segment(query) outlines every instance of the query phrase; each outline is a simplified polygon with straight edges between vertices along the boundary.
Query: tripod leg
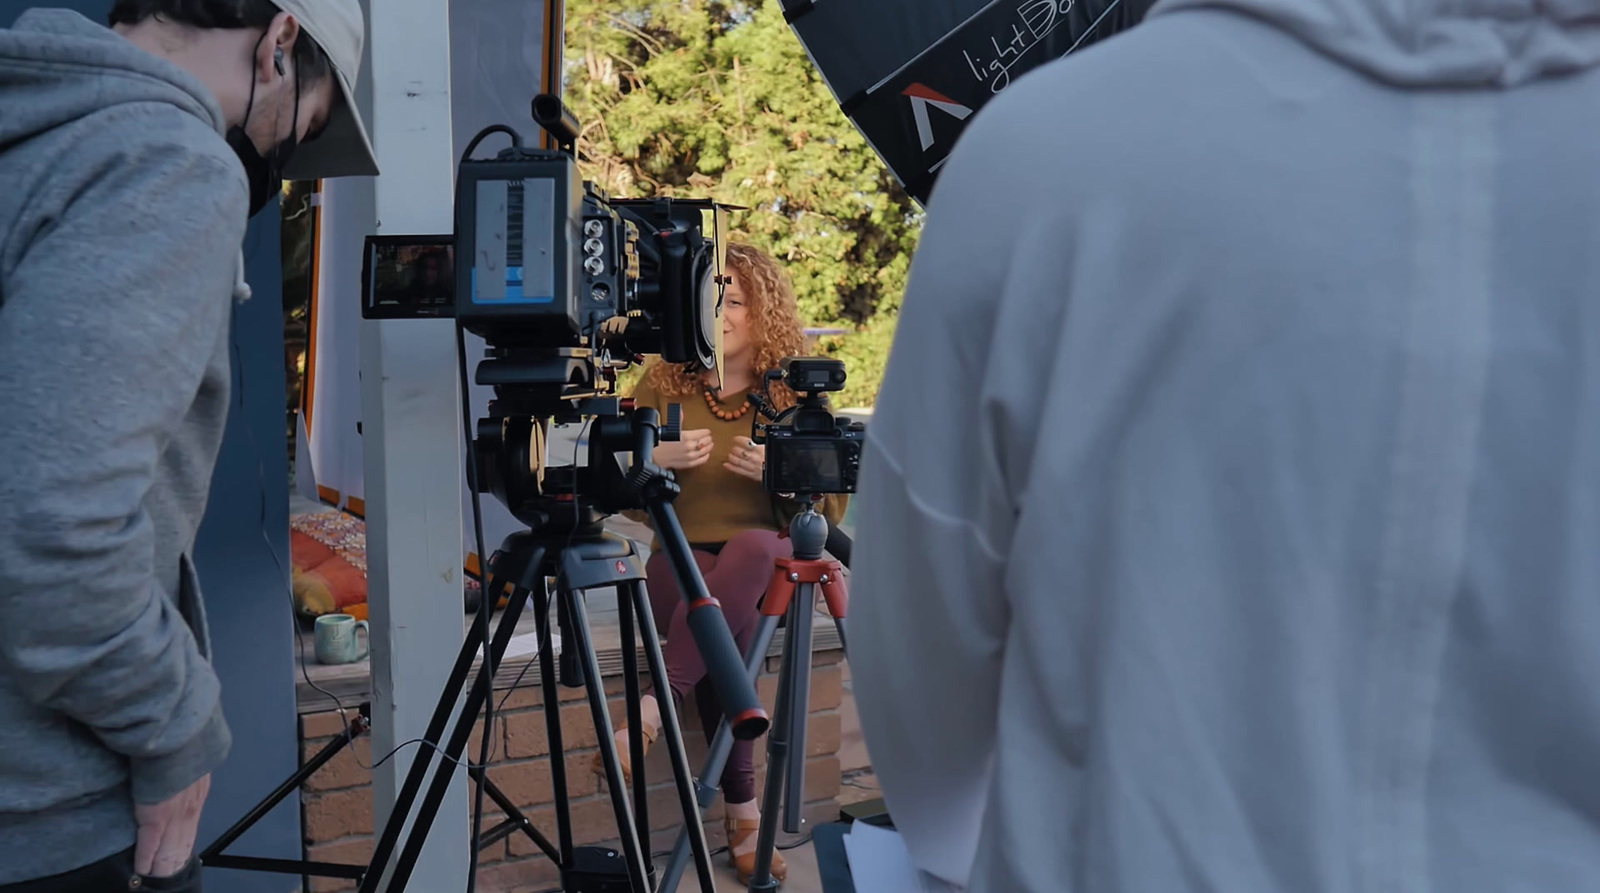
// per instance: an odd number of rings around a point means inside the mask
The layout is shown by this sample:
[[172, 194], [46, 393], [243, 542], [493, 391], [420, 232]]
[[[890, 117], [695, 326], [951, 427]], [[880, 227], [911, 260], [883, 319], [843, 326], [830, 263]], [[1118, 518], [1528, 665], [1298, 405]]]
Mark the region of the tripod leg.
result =
[[[392, 811], [377, 842], [368, 871], [362, 880], [358, 893], [375, 893], [403, 829], [413, 804], [436, 754], [424, 745], [418, 749], [396, 798]], [[482, 642], [480, 625], [474, 623], [469, 626], [456, 662], [446, 682], [443, 693], [424, 733], [423, 740], [436, 743], [441, 739], [455, 707], [456, 698], [467, 678]], [[505, 582], [487, 574], [488, 591], [498, 591]], [[514, 592], [512, 602], [518, 602]]]
[[848, 656], [848, 648], [845, 622], [848, 606], [848, 593], [843, 567], [836, 562], [823, 579], [821, 587], [826, 604], [835, 624], [843, 651]]
[[[560, 707], [550, 615], [550, 598], [547, 588], [541, 587], [535, 594], [536, 631], [539, 638], [539, 652], [538, 656], [553, 789], [559, 795], [555, 797], [555, 814], [558, 832], [559, 856], [556, 860], [563, 872], [571, 868], [574, 860], [569, 804], [565, 795], [568, 790], [566, 779], [560, 717]], [[563, 642], [563, 653], [576, 647], [576, 643]]]
[[628, 742], [633, 783], [633, 802], [636, 832], [640, 840], [644, 842], [643, 853], [645, 867], [650, 886], [654, 887], [654, 868], [650, 853], [650, 828], [648, 816], [648, 784], [645, 773], [641, 705], [634, 618], [635, 607], [626, 583], [620, 583], [616, 588], [624, 681], [624, 698], [628, 721]]
[[476, 766], [469, 769], [470, 776], [496, 804], [507, 817], [504, 822], [482, 835], [476, 845], [481, 849], [509, 836], [519, 830], [528, 836], [545, 854], [553, 862], [560, 866], [560, 855], [556, 849], [531, 822], [516, 804], [509, 799], [487, 775], [483, 767]]
[[[724, 719], [719, 725], [709, 746], [707, 759], [695, 783], [697, 802], [702, 815], [711, 807], [718, 791], [719, 780], [733, 747], [732, 731]], [[754, 681], [758, 678], [777, 628], [778, 617], [762, 615], [752, 642], [745, 655], [746, 674]], [[664, 873], [659, 893], [675, 893], [690, 854], [690, 835], [687, 826], [679, 835]]]
[[[701, 810], [710, 803], [696, 801], [684, 739], [678, 716], [670, 701], [662, 711], [663, 732], [665, 736], [685, 825], [679, 839], [679, 844], [692, 849], [703, 893], [715, 893], [708, 846], [705, 839]], [[657, 692], [671, 691], [658, 636], [645, 587], [636, 581], [622, 584], [638, 612], [647, 663]], [[676, 890], [683, 867], [675, 848], [673, 860], [679, 863], [675, 874], [670, 866], [660, 889], [669, 893]], [[730, 730], [722, 757], [724, 762], [732, 742]], [[725, 720], [721, 728], [728, 729]]]
[[304, 782], [358, 736], [368, 730], [370, 723], [365, 715], [360, 714], [348, 724], [345, 734], [330, 742], [254, 807], [242, 818], [199, 854], [198, 859], [202, 864], [223, 867], [228, 857], [222, 856], [222, 852], [253, 826], [292, 792], [299, 789]]
[[[497, 627], [474, 684], [465, 694], [464, 705], [419, 808], [415, 821], [403, 846], [387, 889], [397, 891], [404, 890], [421, 852], [434, 819], [452, 780], [457, 761], [464, 752], [479, 710], [492, 685], [492, 679], [488, 674], [491, 666], [498, 664], [509, 642], [528, 596], [528, 590], [519, 587], [514, 591]], [[457, 692], [446, 690], [440, 701], [453, 703]]]
[[786, 656], [790, 656], [793, 679], [790, 688], [789, 758], [791, 763], [787, 772], [787, 793], [785, 799], [784, 828], [788, 833], [799, 833], [804, 797], [804, 776], [811, 674], [815, 595], [815, 584], [799, 583], [795, 600], [795, 623], [788, 628]]
[[592, 647], [592, 638], [586, 612], [579, 593], [562, 587], [557, 596], [567, 604], [571, 630], [586, 676], [588, 699], [596, 730], [625, 859], [627, 863], [633, 893], [649, 893], [646, 884], [646, 874], [641, 854], [641, 843], [632, 819], [632, 813], [623, 782], [621, 769], [615, 747], [614, 731], [606, 704], [597, 656]]
[[767, 775], [758, 834], [755, 866], [749, 891], [774, 891], [779, 887], [771, 875], [771, 865], [776, 839], [776, 830], [785, 787], [785, 776], [790, 767], [787, 757], [792, 733], [797, 628], [800, 622], [798, 613], [810, 610], [810, 605], [798, 595], [791, 600], [788, 611], [785, 641], [772, 728], [768, 732]]
[[[493, 682], [498, 672], [501, 651], [489, 647], [485, 651], [480, 677], [484, 692], [484, 701], [481, 714], [484, 724], [478, 750], [478, 765], [475, 775], [472, 766], [472, 755], [464, 749], [463, 754], [468, 767], [468, 776], [478, 779], [471, 800], [467, 892], [474, 893], [480, 866], [481, 852], [484, 846], [483, 813], [485, 789], [488, 782], [486, 770], [492, 758], [492, 747], [496, 716]], [[484, 591], [480, 595], [479, 610], [473, 622], [487, 634], [495, 605], [499, 600], [499, 592]], [[526, 593], [523, 598], [526, 604]]]
[[[582, 662], [578, 653], [563, 649], [559, 659], [561, 684], [570, 688], [577, 688], [585, 685]], [[566, 601], [558, 598], [556, 602], [557, 621], [559, 630], [564, 637], [569, 637], [572, 629], [570, 608]]]

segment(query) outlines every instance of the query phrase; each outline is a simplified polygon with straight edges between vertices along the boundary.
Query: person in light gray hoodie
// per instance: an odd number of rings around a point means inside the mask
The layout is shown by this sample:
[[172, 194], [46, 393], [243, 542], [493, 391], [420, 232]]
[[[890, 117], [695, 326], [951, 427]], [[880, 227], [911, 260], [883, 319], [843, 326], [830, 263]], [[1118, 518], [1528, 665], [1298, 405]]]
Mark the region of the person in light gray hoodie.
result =
[[355, 0], [118, 0], [107, 28], [65, 10], [30, 10], [0, 34], [0, 240], [0, 892], [199, 887], [191, 852], [210, 774], [225, 758], [231, 741], [212, 668], [200, 590], [190, 557], [228, 410], [230, 309], [242, 286], [241, 245], [248, 216], [268, 204], [284, 177], [303, 178], [377, 173], [372, 153], [350, 98], [365, 27]]
[[1600, 178], [1600, 0], [1160, 0], [1137, 27], [1023, 76], [975, 115], [935, 185], [861, 467], [849, 653], [865, 738], [891, 814], [921, 870], [975, 893], [1541, 893], [1600, 890]]

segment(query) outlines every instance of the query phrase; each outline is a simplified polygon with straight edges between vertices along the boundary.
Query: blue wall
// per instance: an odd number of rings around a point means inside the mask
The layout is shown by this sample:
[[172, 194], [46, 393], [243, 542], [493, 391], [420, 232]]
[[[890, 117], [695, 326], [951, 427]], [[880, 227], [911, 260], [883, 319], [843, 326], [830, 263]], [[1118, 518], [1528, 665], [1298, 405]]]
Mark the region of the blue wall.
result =
[[[298, 767], [292, 619], [288, 581], [288, 461], [284, 430], [285, 394], [278, 214], [276, 203], [253, 220], [246, 239], [247, 277], [256, 296], [235, 312], [233, 406], [194, 556], [206, 598], [217, 671], [222, 681], [224, 709], [233, 732], [233, 753], [213, 778], [197, 846], [206, 846]], [[232, 853], [294, 859], [301, 855], [299, 797], [291, 796], [230, 849]], [[242, 893], [280, 893], [301, 888], [298, 876], [207, 869], [206, 889]], [[110, 0], [0, 0], [0, 26], [7, 26], [26, 8], [39, 5], [66, 6], [103, 23]]]
[[[195, 558], [207, 603], [216, 670], [222, 682], [224, 706], [234, 737], [232, 755], [214, 779], [201, 827], [201, 847], [214, 839], [299, 766], [293, 627], [289, 589], [288, 458], [283, 426], [285, 394], [279, 219], [275, 202], [252, 221], [245, 243], [247, 277], [255, 297], [236, 308], [234, 322], [233, 405], [214, 477], [208, 510], [196, 541]], [[298, 859], [301, 831], [298, 795], [291, 796], [229, 849], [231, 853]], [[207, 889], [259, 893], [300, 889], [299, 877], [207, 869]]]

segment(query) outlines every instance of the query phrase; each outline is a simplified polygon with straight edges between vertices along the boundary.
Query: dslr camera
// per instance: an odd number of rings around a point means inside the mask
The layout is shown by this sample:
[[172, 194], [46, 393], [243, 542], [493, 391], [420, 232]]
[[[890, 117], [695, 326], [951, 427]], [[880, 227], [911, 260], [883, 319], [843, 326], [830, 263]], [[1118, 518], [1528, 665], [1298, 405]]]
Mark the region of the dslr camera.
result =
[[[865, 431], [864, 424], [832, 415], [824, 394], [844, 389], [847, 378], [843, 361], [814, 357], [790, 357], [782, 360], [778, 369], [767, 372], [761, 397], [753, 397], [760, 411], [752, 427], [752, 441], [765, 444], [764, 486], [771, 493], [801, 495], [855, 493]], [[770, 407], [770, 384], [775, 380], [785, 384], [798, 395], [796, 405], [776, 414]], [[771, 422], [761, 423], [762, 416]]]

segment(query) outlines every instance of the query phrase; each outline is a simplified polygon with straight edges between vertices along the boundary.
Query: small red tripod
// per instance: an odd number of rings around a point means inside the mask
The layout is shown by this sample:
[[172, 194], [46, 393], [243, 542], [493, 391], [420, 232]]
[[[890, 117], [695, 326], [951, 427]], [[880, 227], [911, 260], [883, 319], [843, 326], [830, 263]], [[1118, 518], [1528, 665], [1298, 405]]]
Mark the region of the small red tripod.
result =
[[[804, 770], [812, 654], [814, 609], [818, 586], [848, 655], [844, 623], [848, 605], [847, 581], [842, 563], [824, 557], [829, 525], [816, 508], [821, 497], [813, 497], [806, 510], [793, 518], [788, 531], [793, 557], [778, 557], [761, 608], [761, 619], [744, 661], [752, 681], [758, 677], [781, 618], [786, 630], [779, 673], [777, 699], [767, 739], [767, 774], [757, 846], [755, 870], [748, 889], [754, 893], [778, 890], [778, 882], [770, 875], [780, 806], [787, 834], [799, 833], [804, 795]], [[711, 806], [734, 740], [724, 720], [710, 743], [708, 758], [696, 781], [697, 800], [702, 813]], [[689, 837], [682, 833], [664, 872], [660, 893], [674, 893], [689, 858]]]
[[775, 571], [764, 596], [760, 614], [771, 617], [782, 617], [788, 612], [792, 600], [802, 586], [820, 586], [829, 613], [839, 625], [841, 641], [844, 637], [842, 622], [846, 616], [849, 598], [844, 568], [836, 559], [820, 558], [778, 557], [775, 562]]

